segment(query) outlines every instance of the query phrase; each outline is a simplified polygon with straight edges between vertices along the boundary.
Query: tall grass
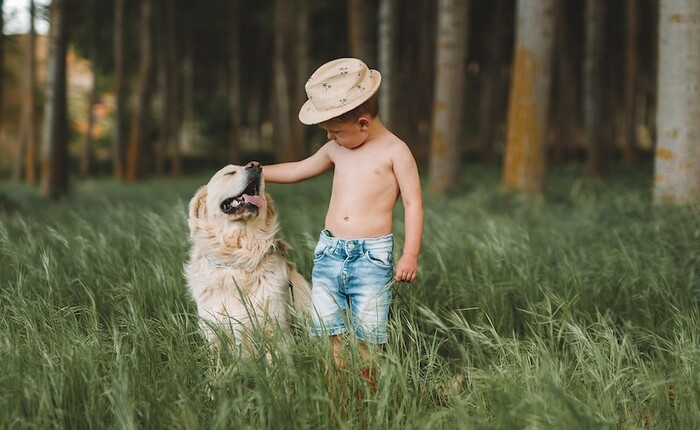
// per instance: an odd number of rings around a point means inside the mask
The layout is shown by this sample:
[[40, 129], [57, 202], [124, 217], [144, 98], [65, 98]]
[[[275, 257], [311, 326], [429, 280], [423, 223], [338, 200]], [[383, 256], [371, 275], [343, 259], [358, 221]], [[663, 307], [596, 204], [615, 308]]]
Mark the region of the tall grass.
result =
[[[158, 179], [135, 187], [102, 180], [78, 183], [72, 196], [58, 203], [44, 203], [35, 190], [0, 182], [0, 192], [11, 202], [0, 209], [0, 423], [3, 428], [588, 428], [699, 428], [700, 420], [700, 206], [679, 210], [652, 209], [645, 175], [625, 171], [601, 182], [584, 181], [579, 167], [571, 166], [552, 172], [545, 202], [527, 203], [499, 193], [497, 171], [471, 166], [464, 174], [465, 193], [441, 199], [426, 196], [425, 232], [418, 280], [412, 284], [396, 284], [389, 345], [374, 356], [381, 365], [377, 389], [370, 391], [359, 374], [361, 363], [353, 358], [339, 377], [332, 371], [328, 343], [310, 338], [301, 329], [285, 351], [273, 351], [273, 360], [241, 357], [228, 348], [212, 353], [199, 331], [195, 307], [186, 292], [181, 269], [187, 253], [186, 204], [205, 177], [172, 182]], [[328, 176], [302, 184], [270, 187], [280, 213], [283, 235], [294, 247], [291, 256], [308, 279], [314, 242], [322, 224], [329, 191]], [[400, 207], [396, 212], [395, 232], [400, 250], [403, 224]]]

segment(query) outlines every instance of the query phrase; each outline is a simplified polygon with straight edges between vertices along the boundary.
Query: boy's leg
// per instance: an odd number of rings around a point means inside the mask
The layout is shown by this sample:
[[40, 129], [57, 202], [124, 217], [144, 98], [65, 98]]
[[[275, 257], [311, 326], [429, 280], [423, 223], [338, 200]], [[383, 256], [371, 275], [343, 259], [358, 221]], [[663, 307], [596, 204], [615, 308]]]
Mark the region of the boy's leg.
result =
[[331, 343], [333, 358], [335, 364], [337, 369], [340, 370], [345, 368], [345, 362], [343, 357], [345, 348], [344, 349], [345, 340], [344, 336], [336, 335], [331, 337]]

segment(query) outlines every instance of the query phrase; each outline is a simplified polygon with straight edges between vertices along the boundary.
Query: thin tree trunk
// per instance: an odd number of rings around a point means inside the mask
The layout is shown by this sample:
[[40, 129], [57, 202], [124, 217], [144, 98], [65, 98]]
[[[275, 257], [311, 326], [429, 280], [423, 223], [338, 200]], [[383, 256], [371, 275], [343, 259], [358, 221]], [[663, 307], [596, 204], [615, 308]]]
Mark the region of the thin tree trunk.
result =
[[285, 161], [297, 159], [299, 155], [294, 153], [295, 145], [292, 141], [293, 137], [292, 133], [289, 83], [288, 78], [288, 73], [284, 56], [288, 49], [287, 42], [289, 38], [289, 3], [285, 0], [275, 0], [275, 27], [273, 63], [274, 83], [275, 124], [274, 133], [279, 161]]
[[[435, 63], [438, 32], [436, 28], [438, 20], [436, 3], [431, 1], [419, 1], [417, 1], [421, 11], [418, 21], [418, 49], [416, 53], [417, 63], [410, 63], [406, 65], [406, 85], [413, 85], [415, 81], [425, 83], [417, 96], [418, 103], [412, 97], [406, 97], [405, 102], [409, 107], [410, 116], [414, 129], [410, 135], [417, 135], [416, 149], [418, 162], [429, 160], [431, 149], [431, 123], [432, 119], [436, 76]], [[408, 43], [416, 44], [415, 39], [407, 38]], [[417, 67], [418, 79], [414, 78]]]
[[167, 50], [165, 57], [166, 91], [166, 98], [165, 115], [168, 140], [167, 145], [169, 149], [170, 159], [170, 173], [172, 177], [179, 177], [182, 172], [182, 166], [180, 144], [180, 125], [179, 66], [179, 55], [178, 44], [176, 39], [177, 33], [176, 27], [177, 23], [177, 8], [165, 6], [165, 34]]
[[22, 105], [19, 136], [18, 135], [17, 151], [13, 173], [13, 178], [18, 181], [24, 175], [25, 181], [30, 185], [35, 184], [37, 175], [36, 168], [36, 140], [34, 131], [36, 126], [35, 117], [36, 65], [36, 33], [34, 24], [35, 16], [35, 5], [33, 0], [30, 0], [29, 5], [30, 26], [28, 31], [25, 65], [24, 99]]
[[291, 110], [293, 135], [292, 141], [295, 145], [294, 152], [300, 156], [306, 153], [305, 141], [304, 136], [307, 127], [296, 119], [295, 113], [303, 104], [306, 100], [306, 96], [305, 89], [303, 84], [310, 75], [310, 44], [311, 34], [309, 5], [305, 2], [299, 2], [296, 6], [296, 26], [295, 49], [296, 54], [294, 63], [296, 66], [295, 73], [296, 79], [294, 80], [295, 84], [292, 89], [293, 94], [294, 106]]
[[[3, 133], [4, 101], [4, 67], [0, 67], [0, 143], [3, 137]], [[5, 46], [4, 23], [4, 17], [2, 13], [0, 13], [0, 64], [3, 65], [5, 64]], [[4, 0], [0, 0], [0, 11], [4, 10]]]
[[654, 203], [659, 204], [685, 204], [700, 201], [700, 105], [698, 101], [698, 90], [700, 86], [700, 3], [696, 0], [661, 0], [659, 19], [659, 50], [657, 123], [658, 139], [655, 157], [654, 190]]
[[194, 81], [195, 77], [193, 64], [194, 60], [194, 32], [190, 23], [187, 27], [185, 35], [185, 52], [183, 68], [183, 126], [181, 130], [182, 140], [182, 149], [186, 152], [191, 152], [196, 145], [195, 138], [194, 91]]
[[[156, 102], [153, 111], [154, 121], [158, 124], [156, 137], [153, 145], [154, 171], [155, 175], [162, 176], [166, 173], [168, 154], [169, 133], [167, 116], [168, 102], [168, 88], [166, 58], [168, 54], [167, 49], [156, 49], [153, 56], [154, 68], [153, 74], [155, 79], [154, 98]], [[153, 43], [157, 47], [166, 47], [166, 10], [175, 8], [162, 0], [153, 0], [152, 6], [153, 8], [152, 15], [156, 18], [152, 20]]]
[[501, 29], [504, 23], [505, 7], [505, 0], [494, 0], [491, 13], [490, 28], [495, 30], [487, 40], [487, 56], [483, 73], [484, 78], [480, 114], [482, 139], [481, 158], [484, 163], [491, 165], [495, 163], [494, 147], [503, 116], [504, 106], [504, 84], [501, 74], [503, 55], [504, 33]]
[[80, 169], [81, 176], [87, 176], [92, 172], [93, 156], [93, 138], [95, 118], [94, 111], [94, 107], [98, 100], [97, 70], [96, 66], [97, 60], [97, 31], [98, 25], [97, 21], [98, 17], [97, 10], [97, 0], [90, 0], [89, 49], [88, 58], [92, 66], [92, 70], [93, 80], [89, 98], [87, 117], [87, 127]]
[[51, 7], [50, 52], [47, 67], [47, 79], [44, 118], [44, 127], [42, 147], [42, 166], [41, 189], [44, 198], [55, 199], [60, 197], [68, 191], [68, 166], [67, 115], [66, 80], [66, 63], [68, 39], [67, 34], [66, 0], [53, 0]]
[[639, 56], [638, 52], [639, 20], [638, 0], [626, 0], [625, 5], [625, 16], [626, 20], [625, 35], [625, 70], [624, 93], [624, 135], [622, 141], [622, 161], [628, 164], [632, 162], [636, 145], [637, 101], [639, 74]]
[[554, 34], [554, 20], [556, 0], [543, 0], [536, 2], [519, 0], [517, 7], [517, 22], [515, 54], [513, 77], [509, 106], [506, 151], [502, 182], [505, 188], [520, 191], [526, 194], [539, 196], [543, 193], [546, 170], [546, 149], [551, 79], [551, 69]]
[[137, 102], [131, 125], [128, 147], [127, 160], [127, 180], [134, 182], [143, 179], [143, 173], [149, 115], [150, 105], [152, 94], [152, 33], [151, 28], [152, 0], [142, 0], [140, 18], [140, 63], [137, 87]]
[[393, 71], [395, 59], [394, 55], [396, 42], [396, 24], [398, 11], [397, 8], [397, 0], [380, 0], [379, 4], [378, 21], [378, 66], [382, 76], [381, 90], [379, 93], [379, 100], [380, 116], [383, 123], [392, 129], [393, 85]]
[[229, 143], [229, 162], [236, 164], [241, 164], [240, 141], [241, 135], [240, 131], [241, 127], [241, 87], [240, 83], [241, 75], [241, 31], [240, 27], [242, 22], [241, 15], [241, 7], [240, 0], [231, 0], [229, 7], [229, 48], [230, 52], [229, 71], [229, 98], [230, 120]]
[[[247, 107], [246, 118], [248, 129], [251, 133], [250, 140], [256, 143], [256, 150], [262, 150], [265, 142], [262, 138], [262, 108], [265, 97], [265, 91], [262, 83], [257, 80], [247, 85], [247, 98], [249, 102]], [[269, 56], [270, 46], [270, 32], [264, 32], [256, 42], [256, 50], [257, 56], [256, 60], [261, 63], [266, 60], [264, 57]]]
[[469, 4], [467, 0], [438, 0], [438, 35], [436, 49], [436, 72], [431, 139], [429, 178], [429, 185], [432, 193], [443, 193], [449, 189], [457, 188], [459, 183], [460, 163], [462, 136], [461, 130], [464, 95], [463, 95], [465, 75], [464, 71], [467, 48], [467, 22]]
[[586, 168], [589, 177], [600, 177], [606, 171], [606, 159], [603, 148], [602, 135], [602, 79], [603, 45], [604, 0], [587, 0], [585, 7], [585, 39], [583, 69], [582, 73], [583, 81], [583, 119], [586, 138], [587, 155]]
[[374, 28], [376, 10], [373, 6], [373, 0], [348, 0], [348, 23], [350, 47], [350, 52], [353, 57], [358, 58], [365, 62], [371, 69], [376, 63], [376, 58], [374, 36], [373, 32]]
[[114, 57], [115, 69], [114, 74], [115, 108], [112, 141], [113, 171], [115, 177], [119, 179], [125, 179], [126, 167], [126, 146], [124, 133], [125, 131], [126, 107], [127, 102], [125, 80], [125, 63], [124, 59], [125, 49], [124, 17], [125, 9], [125, 0], [115, 0], [114, 28]]
[[552, 154], [552, 165], [557, 166], [564, 162], [567, 151], [571, 146], [574, 138], [576, 94], [576, 82], [574, 72], [573, 57], [571, 42], [571, 30], [567, 18], [567, 8], [568, 2], [559, 2], [557, 6], [557, 15], [556, 34], [558, 35], [556, 43], [556, 64], [557, 82], [554, 116], [556, 127], [555, 139], [553, 143]]

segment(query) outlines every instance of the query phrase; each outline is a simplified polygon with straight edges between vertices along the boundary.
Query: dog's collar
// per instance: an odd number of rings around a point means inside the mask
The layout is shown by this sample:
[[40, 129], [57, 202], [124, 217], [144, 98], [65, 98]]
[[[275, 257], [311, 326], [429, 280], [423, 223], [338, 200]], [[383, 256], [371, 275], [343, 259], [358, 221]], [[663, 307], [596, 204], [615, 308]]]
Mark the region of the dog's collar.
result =
[[219, 268], [232, 268], [233, 266], [229, 264], [222, 263], [218, 261], [207, 255], [206, 257], [205, 255], [206, 260], [212, 265]]

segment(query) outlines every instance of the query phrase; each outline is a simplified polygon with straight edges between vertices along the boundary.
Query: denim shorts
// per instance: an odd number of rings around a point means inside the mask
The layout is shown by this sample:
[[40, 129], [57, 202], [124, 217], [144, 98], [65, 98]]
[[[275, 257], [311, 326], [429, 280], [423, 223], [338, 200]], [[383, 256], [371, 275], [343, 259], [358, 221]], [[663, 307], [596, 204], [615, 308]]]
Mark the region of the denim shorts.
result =
[[389, 310], [392, 297], [391, 284], [393, 273], [393, 251], [394, 237], [390, 234], [382, 237], [350, 240], [333, 238], [325, 229], [321, 234], [314, 251], [314, 264], [312, 274], [312, 301], [313, 305], [311, 334], [331, 336], [353, 331], [359, 340], [373, 344], [385, 344], [388, 338], [387, 329]]

